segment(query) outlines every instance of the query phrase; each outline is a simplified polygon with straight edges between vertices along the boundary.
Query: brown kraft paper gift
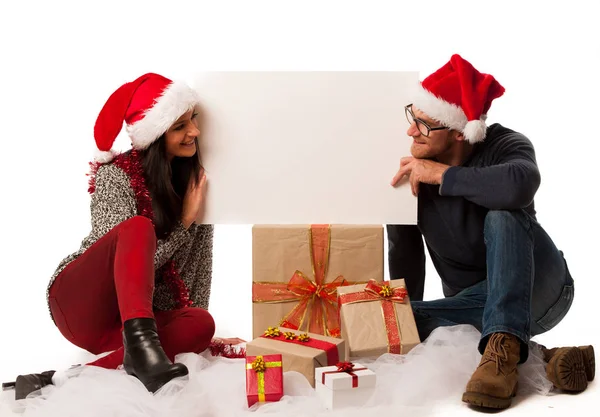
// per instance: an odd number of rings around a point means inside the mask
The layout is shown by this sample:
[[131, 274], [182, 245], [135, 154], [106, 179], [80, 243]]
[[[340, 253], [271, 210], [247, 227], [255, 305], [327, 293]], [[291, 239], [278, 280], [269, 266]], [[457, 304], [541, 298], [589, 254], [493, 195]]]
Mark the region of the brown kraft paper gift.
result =
[[[282, 354], [283, 372], [294, 371], [299, 372], [305, 376], [314, 389], [315, 383], [315, 367], [331, 366], [348, 359], [348, 348], [345, 340], [311, 333], [305, 333], [281, 327], [275, 328], [263, 329], [262, 336], [253, 340], [246, 345], [246, 356], [277, 354]], [[294, 335], [291, 342], [286, 339], [286, 331], [289, 336]], [[302, 335], [306, 341], [302, 343], [297, 336]], [[271, 333], [272, 337], [264, 336]]]
[[371, 283], [338, 288], [342, 335], [348, 344], [350, 358], [371, 357], [377, 357], [386, 353], [406, 354], [420, 342], [417, 328], [403, 278], [382, 283]]
[[280, 326], [339, 338], [341, 334], [337, 305], [336, 287], [356, 283], [365, 283], [371, 279], [383, 282], [383, 226], [357, 225], [254, 225], [253, 233], [253, 338], [259, 337], [269, 327]]

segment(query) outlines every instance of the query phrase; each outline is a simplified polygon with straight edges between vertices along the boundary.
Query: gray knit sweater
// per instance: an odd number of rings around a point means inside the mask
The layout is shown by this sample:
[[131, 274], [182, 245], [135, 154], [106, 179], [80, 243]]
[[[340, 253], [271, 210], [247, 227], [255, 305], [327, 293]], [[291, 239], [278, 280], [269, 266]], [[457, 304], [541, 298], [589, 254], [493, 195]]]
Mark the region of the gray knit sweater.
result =
[[[175, 308], [175, 299], [171, 289], [161, 278], [158, 270], [169, 260], [173, 260], [183, 281], [189, 290], [190, 299], [195, 307], [208, 308], [212, 273], [212, 258], [213, 226], [192, 224], [187, 231], [180, 222], [166, 239], [157, 241], [154, 263], [156, 274], [155, 281], [154, 308], [158, 310], [169, 310]], [[95, 190], [91, 197], [91, 217], [92, 229], [90, 233], [83, 241], [79, 250], [63, 259], [52, 276], [47, 291], [47, 295], [56, 278], [68, 264], [76, 259], [98, 240], [118, 224], [138, 214], [136, 198], [128, 176], [121, 168], [111, 163], [100, 166], [95, 175]], [[83, 275], [80, 279], [86, 279]]]

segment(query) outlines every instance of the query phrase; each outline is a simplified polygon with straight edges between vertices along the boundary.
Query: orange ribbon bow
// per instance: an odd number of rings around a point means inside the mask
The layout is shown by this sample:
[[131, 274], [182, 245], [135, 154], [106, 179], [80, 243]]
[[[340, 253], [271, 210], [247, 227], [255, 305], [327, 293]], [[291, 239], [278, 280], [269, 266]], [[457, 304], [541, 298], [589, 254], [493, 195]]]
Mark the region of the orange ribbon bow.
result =
[[288, 283], [253, 282], [253, 302], [279, 303], [296, 301], [297, 305], [278, 323], [282, 327], [298, 330], [304, 326], [308, 315], [308, 332], [335, 337], [339, 337], [341, 333], [338, 312], [337, 287], [350, 285], [342, 276], [338, 276], [335, 280], [329, 283], [325, 283], [329, 261], [330, 235], [330, 225], [312, 225], [309, 232], [311, 262], [313, 271], [314, 281], [309, 279], [302, 271], [296, 270]]
[[339, 305], [371, 301], [381, 301], [382, 312], [388, 341], [388, 353], [401, 354], [401, 341], [398, 321], [396, 315], [394, 303], [403, 303], [408, 295], [406, 288], [402, 287], [391, 288], [387, 283], [380, 284], [374, 280], [370, 280], [363, 291], [354, 293], [343, 294], [339, 296]]

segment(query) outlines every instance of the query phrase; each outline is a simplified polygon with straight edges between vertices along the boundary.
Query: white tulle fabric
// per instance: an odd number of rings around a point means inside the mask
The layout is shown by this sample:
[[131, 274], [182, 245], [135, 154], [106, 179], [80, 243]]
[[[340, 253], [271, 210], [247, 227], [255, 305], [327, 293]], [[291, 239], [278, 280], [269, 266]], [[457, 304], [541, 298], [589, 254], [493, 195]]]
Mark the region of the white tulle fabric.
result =
[[[405, 355], [384, 355], [376, 359], [360, 359], [360, 363], [366, 365], [377, 374], [377, 392], [364, 408], [326, 412], [305, 378], [300, 373], [288, 372], [284, 374], [285, 395], [280, 402], [257, 405], [249, 409], [246, 404], [244, 359], [213, 358], [208, 354], [182, 354], [176, 359], [189, 367], [190, 375], [187, 379], [173, 380], [152, 396], [137, 379], [127, 375], [121, 370], [107, 370], [94, 367], [84, 367], [76, 377], [72, 377], [59, 386], [49, 386], [21, 401], [12, 400], [8, 407], [14, 412], [24, 416], [64, 417], [73, 416], [103, 417], [108, 416], [173, 416], [186, 417], [217, 416], [221, 417], [266, 414], [273, 417], [304, 416], [339, 416], [424, 415], [449, 403], [461, 404], [461, 396], [466, 384], [481, 358], [476, 349], [480, 334], [472, 326], [457, 326], [436, 329], [427, 340]], [[530, 394], [548, 395], [552, 384], [546, 379], [544, 366], [539, 349], [532, 343], [528, 361], [520, 366], [519, 395]]]

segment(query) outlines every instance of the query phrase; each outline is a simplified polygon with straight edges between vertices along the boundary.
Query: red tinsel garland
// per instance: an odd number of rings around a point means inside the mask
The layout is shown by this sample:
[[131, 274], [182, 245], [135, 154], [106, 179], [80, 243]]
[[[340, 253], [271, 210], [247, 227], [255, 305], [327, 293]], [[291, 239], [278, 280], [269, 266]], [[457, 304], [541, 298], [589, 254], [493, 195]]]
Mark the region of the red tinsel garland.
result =
[[[138, 214], [150, 219], [154, 225], [154, 218], [150, 193], [146, 186], [144, 176], [143, 167], [140, 160], [140, 156], [138, 151], [134, 149], [127, 153], [120, 154], [114, 159], [113, 164], [125, 172], [129, 178], [136, 199]], [[160, 269], [160, 275], [169, 287], [175, 300], [176, 308], [180, 308], [192, 306], [193, 302], [190, 298], [188, 289], [185, 283], [181, 278], [174, 261], [170, 260]], [[97, 171], [102, 164], [97, 162], [90, 162], [91, 171], [87, 176], [90, 176], [88, 192], [92, 195], [95, 191], [96, 185], [96, 175]]]
[[174, 261], [170, 260], [169, 259], [161, 269], [161, 276], [168, 285], [176, 300], [177, 308], [190, 307], [193, 305], [193, 301], [189, 298], [189, 291], [185, 283], [181, 278], [177, 269]]
[[228, 358], [246, 358], [246, 351], [243, 347], [236, 351], [236, 349], [231, 345], [227, 345], [221, 342], [217, 341], [210, 342], [209, 349], [212, 356], [220, 356]]
[[89, 163], [90, 167], [90, 172], [85, 175], [90, 177], [88, 181], [88, 193], [92, 195], [95, 191], [96, 185], [96, 175], [99, 168], [102, 164], [98, 162], [91, 162]]

